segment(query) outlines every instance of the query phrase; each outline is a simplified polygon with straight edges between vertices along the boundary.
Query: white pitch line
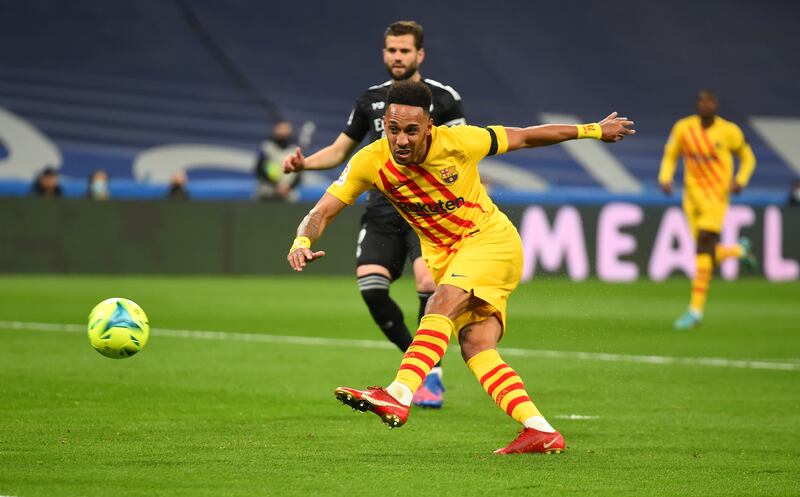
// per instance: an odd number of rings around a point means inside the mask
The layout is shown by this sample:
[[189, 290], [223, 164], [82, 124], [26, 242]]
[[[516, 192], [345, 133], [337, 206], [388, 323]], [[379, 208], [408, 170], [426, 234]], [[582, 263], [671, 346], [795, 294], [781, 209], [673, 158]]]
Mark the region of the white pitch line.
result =
[[595, 420], [599, 419], [599, 416], [589, 415], [571, 414], [566, 415], [558, 415], [552, 416], [556, 419], [575, 420]]
[[[642, 355], [570, 351], [564, 351], [512, 348], [500, 348], [503, 355], [509, 356], [588, 361], [666, 365], [682, 365], [745, 369], [788, 371], [800, 371], [800, 364], [759, 360], [743, 360], [709, 357], [685, 357]], [[206, 340], [275, 343], [295, 345], [329, 346], [377, 349], [395, 349], [394, 345], [386, 341], [372, 340], [276, 335], [219, 331], [152, 328], [151, 333], [157, 336]], [[73, 324], [43, 323], [12, 321], [0, 321], [0, 329], [69, 332], [86, 332], [86, 326]]]

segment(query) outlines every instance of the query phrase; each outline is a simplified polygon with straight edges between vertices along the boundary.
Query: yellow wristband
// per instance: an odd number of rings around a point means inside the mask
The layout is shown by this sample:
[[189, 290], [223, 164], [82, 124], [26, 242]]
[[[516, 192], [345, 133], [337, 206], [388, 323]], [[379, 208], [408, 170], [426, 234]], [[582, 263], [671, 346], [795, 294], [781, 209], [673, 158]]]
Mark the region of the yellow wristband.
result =
[[589, 123], [587, 124], [577, 125], [577, 132], [578, 130], [577, 138], [580, 139], [587, 138], [602, 139], [602, 129], [598, 123]]
[[310, 248], [311, 242], [309, 238], [304, 236], [300, 236], [295, 238], [291, 247], [289, 253], [301, 248]]

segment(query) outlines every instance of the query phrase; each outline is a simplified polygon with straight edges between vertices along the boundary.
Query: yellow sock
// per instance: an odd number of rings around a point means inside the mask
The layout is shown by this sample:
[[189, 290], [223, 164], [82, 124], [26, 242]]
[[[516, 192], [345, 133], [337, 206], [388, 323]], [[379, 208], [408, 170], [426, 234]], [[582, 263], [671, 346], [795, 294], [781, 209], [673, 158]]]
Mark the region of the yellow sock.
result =
[[718, 243], [715, 247], [715, 259], [718, 263], [722, 261], [727, 258], [741, 258], [743, 255], [743, 249], [741, 245], [737, 244], [729, 245], [725, 245]]
[[444, 315], [434, 314], [427, 314], [421, 319], [418, 331], [403, 358], [396, 376], [395, 381], [408, 387], [412, 393], [416, 391], [429, 372], [442, 358], [448, 346], [450, 336], [454, 328], [453, 322]]
[[515, 420], [522, 424], [532, 416], [541, 416], [541, 414], [528, 396], [521, 379], [512, 368], [505, 363], [496, 350], [488, 349], [475, 355], [467, 362], [467, 366], [471, 369], [483, 387], [501, 409]]
[[713, 263], [712, 256], [708, 254], [702, 253], [696, 255], [696, 273], [692, 281], [690, 305], [690, 309], [702, 314], [706, 303], [708, 289], [712, 278], [713, 270]]

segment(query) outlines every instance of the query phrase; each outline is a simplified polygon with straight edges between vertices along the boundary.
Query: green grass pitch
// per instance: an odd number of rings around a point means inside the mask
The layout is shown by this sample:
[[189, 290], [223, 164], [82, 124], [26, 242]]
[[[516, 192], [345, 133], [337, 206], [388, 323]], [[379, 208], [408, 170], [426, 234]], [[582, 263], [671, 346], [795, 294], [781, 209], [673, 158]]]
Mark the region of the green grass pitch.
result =
[[[338, 385], [359, 387], [390, 382], [401, 357], [399, 351], [378, 346], [383, 340], [361, 301], [353, 278], [321, 278], [305, 274], [294, 277], [261, 278], [0, 276], [0, 495], [24, 497], [93, 496], [493, 496], [497, 495], [720, 496], [800, 496], [800, 283], [776, 285], [752, 278], [733, 283], [714, 281], [703, 327], [690, 332], [673, 332], [670, 322], [683, 310], [688, 296], [688, 280], [622, 285], [542, 279], [522, 285], [510, 300], [508, 333], [501, 345], [543, 413], [565, 436], [569, 450], [560, 455], [495, 456], [491, 452], [514, 438], [518, 426], [494, 405], [461, 360], [454, 341], [445, 359], [446, 406], [440, 411], [413, 409], [407, 426], [388, 431], [374, 415], [355, 413], [336, 402], [331, 391]], [[109, 296], [131, 297], [145, 309], [155, 330], [143, 352], [126, 360], [110, 360], [92, 350], [80, 326], [46, 329], [36, 323], [83, 325], [92, 305]], [[413, 322], [417, 297], [407, 277], [392, 290]], [[286, 336], [330, 338], [335, 341], [289, 340]], [[220, 331], [224, 334], [188, 334], [176, 330]], [[337, 339], [375, 340], [350, 345]]]

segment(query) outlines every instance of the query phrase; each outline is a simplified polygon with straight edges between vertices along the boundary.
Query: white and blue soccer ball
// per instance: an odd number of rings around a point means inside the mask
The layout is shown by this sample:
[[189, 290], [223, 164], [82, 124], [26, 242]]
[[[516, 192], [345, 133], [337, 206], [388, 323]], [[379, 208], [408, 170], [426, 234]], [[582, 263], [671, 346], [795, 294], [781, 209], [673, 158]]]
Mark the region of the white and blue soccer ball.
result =
[[104, 300], [95, 306], [89, 314], [88, 329], [88, 335], [91, 346], [104, 356], [117, 359], [130, 357], [143, 349], [148, 340], [150, 327], [148, 319], [142, 308], [131, 300], [117, 297]]

